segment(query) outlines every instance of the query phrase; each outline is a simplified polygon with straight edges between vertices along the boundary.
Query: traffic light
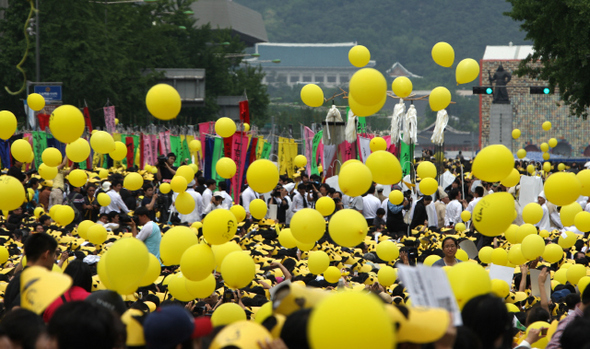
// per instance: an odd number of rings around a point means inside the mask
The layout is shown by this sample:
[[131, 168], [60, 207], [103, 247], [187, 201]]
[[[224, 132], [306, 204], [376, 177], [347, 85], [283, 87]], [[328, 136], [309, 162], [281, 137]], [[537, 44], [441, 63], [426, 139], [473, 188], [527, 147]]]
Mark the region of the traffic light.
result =
[[547, 86], [531, 86], [530, 89], [530, 94], [546, 94], [544, 95], [550, 94], [552, 93], [551, 89]]
[[493, 93], [493, 87], [489, 86], [473, 86], [473, 94], [479, 94], [492, 95]]

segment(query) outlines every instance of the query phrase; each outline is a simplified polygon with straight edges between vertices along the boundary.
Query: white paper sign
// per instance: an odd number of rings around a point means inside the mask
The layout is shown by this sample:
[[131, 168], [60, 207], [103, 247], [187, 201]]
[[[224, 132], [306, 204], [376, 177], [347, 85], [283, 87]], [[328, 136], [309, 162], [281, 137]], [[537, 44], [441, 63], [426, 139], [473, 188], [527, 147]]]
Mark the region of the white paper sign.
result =
[[503, 280], [507, 283], [510, 288], [513, 280], [514, 268], [503, 266], [492, 264], [490, 264], [489, 274], [490, 280], [495, 279]]
[[462, 321], [461, 314], [449, 282], [445, 271], [441, 268], [434, 268], [418, 264], [420, 265], [414, 267], [402, 265], [398, 267], [399, 276], [408, 292], [411, 298], [413, 305], [436, 308], [443, 308], [452, 313], [455, 326], [462, 326]]
[[469, 259], [476, 259], [474, 258], [478, 256], [478, 251], [476, 246], [474, 242], [470, 240], [464, 240], [459, 243], [460, 248], [464, 250], [468, 255]]
[[[536, 297], [540, 297], [541, 295], [539, 287], [538, 279], [541, 272], [540, 270], [535, 269], [531, 269], [530, 271], [531, 289], [531, 294]], [[544, 284], [544, 290], [548, 300], [550, 299], [551, 291], [551, 282], [550, 277], [547, 277]], [[525, 277], [524, 274], [523, 277]]]
[[268, 214], [268, 218], [273, 220], [277, 220], [277, 205], [275, 204], [270, 204], [269, 207]]

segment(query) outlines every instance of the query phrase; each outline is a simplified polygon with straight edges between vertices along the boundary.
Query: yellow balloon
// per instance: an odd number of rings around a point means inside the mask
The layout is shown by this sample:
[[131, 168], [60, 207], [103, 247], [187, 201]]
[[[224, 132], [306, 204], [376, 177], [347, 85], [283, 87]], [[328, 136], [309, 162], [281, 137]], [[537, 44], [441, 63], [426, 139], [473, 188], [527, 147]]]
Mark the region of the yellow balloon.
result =
[[303, 103], [310, 107], [319, 107], [323, 105], [324, 101], [324, 94], [322, 89], [318, 85], [314, 84], [307, 84], [301, 89], [300, 94], [301, 99]]
[[[193, 163], [189, 164], [188, 167], [190, 167], [192, 169], [193, 173], [193, 177], [194, 179], [194, 175], [198, 172], [199, 168], [197, 164]], [[189, 182], [190, 184], [190, 181]]]
[[521, 243], [524, 239], [526, 237], [530, 235], [535, 235], [537, 234], [537, 230], [535, 226], [531, 224], [527, 223], [526, 223], [524, 224], [523, 224], [519, 227], [518, 228], [516, 232], [516, 241], [517, 243]]
[[76, 170], [72, 170], [68, 176], [68, 180], [71, 185], [75, 187], [81, 187], [85, 185], [87, 181], [88, 177], [85, 171], [80, 169], [74, 169]]
[[362, 68], [353, 74], [349, 84], [349, 92], [356, 102], [365, 106], [372, 106], [381, 102], [386, 95], [387, 91], [387, 85], [385, 77], [378, 70], [371, 68]]
[[132, 237], [126, 237], [118, 240], [109, 248], [109, 255], [106, 264], [106, 269], [110, 284], [114, 290], [121, 294], [125, 295], [133, 293], [139, 286], [148, 269], [150, 259], [148, 250], [146, 246], [142, 241]]
[[432, 162], [428, 161], [422, 161], [418, 166], [416, 170], [419, 177], [423, 179], [426, 178], [432, 178], [436, 179], [437, 174], [437, 170], [435, 165]]
[[341, 276], [341, 270], [334, 266], [329, 266], [324, 272], [324, 276], [325, 280], [329, 283], [337, 283], [339, 280]]
[[18, 161], [23, 163], [27, 162], [30, 157], [30, 155], [33, 151], [31, 146], [29, 142], [23, 139], [18, 139], [12, 143], [11, 148], [11, 153], [14, 158]]
[[392, 90], [397, 97], [401, 98], [405, 98], [410, 95], [413, 89], [413, 85], [410, 79], [404, 76], [398, 76], [392, 83]]
[[90, 144], [93, 150], [98, 153], [103, 154], [108, 154], [114, 150], [115, 150], [115, 142], [112, 136], [108, 133], [104, 131], [96, 131], [91, 135], [90, 140]]
[[97, 223], [92, 222], [94, 221], [88, 220], [84, 220], [78, 224], [77, 231], [78, 235], [82, 238], [86, 240], [88, 239], [87, 233], [90, 227]]
[[483, 267], [475, 263], [457, 263], [446, 272], [453, 292], [460, 308], [462, 309], [465, 304], [471, 299], [477, 296], [486, 294], [491, 291], [491, 282], [487, 272]]
[[62, 205], [57, 211], [56, 214], [56, 222], [63, 226], [65, 226], [69, 224], [73, 221], [75, 217], [75, 213], [72, 207], [66, 205]]
[[545, 195], [547, 200], [555, 205], [562, 206], [568, 205], [577, 200], [581, 193], [582, 186], [578, 178], [575, 174], [568, 172], [559, 172], [551, 175], [545, 180], [544, 189]]
[[542, 219], [543, 215], [543, 210], [541, 206], [537, 203], [531, 202], [524, 207], [522, 212], [522, 216], [523, 220], [525, 223], [536, 224]]
[[246, 320], [247, 318], [245, 311], [242, 307], [235, 303], [223, 303], [212, 313], [211, 320], [213, 327], [228, 325], [236, 322]]
[[527, 262], [527, 258], [525, 258], [522, 252], [522, 249], [521, 244], [513, 244], [508, 252], [508, 259], [509, 263], [511, 263], [515, 265], [521, 265]]
[[15, 116], [12, 112], [3, 109], [0, 113], [0, 138], [6, 140], [13, 136], [17, 128], [17, 120]]
[[579, 212], [575, 217], [574, 219], [574, 223], [577, 229], [584, 233], [590, 231], [590, 212], [582, 211], [584, 212]]
[[[296, 212], [292, 217], [290, 226], [291, 232], [296, 240], [305, 244], [309, 244], [313, 243], [321, 238], [325, 232], [326, 226], [324, 218], [320, 212], [314, 209], [309, 208], [305, 208]], [[330, 222], [335, 218], [333, 216]]]
[[556, 263], [560, 261], [563, 257], [563, 249], [560, 245], [556, 244], [549, 244], [547, 245], [546, 245], [542, 256], [544, 260], [550, 263]]
[[590, 170], [586, 169], [585, 170], [579, 171], [576, 175], [581, 184], [581, 195], [585, 196], [589, 196], [590, 194]]
[[501, 184], [508, 188], [516, 186], [520, 181], [520, 174], [517, 170], [513, 168], [511, 172], [508, 176], [501, 180]]
[[267, 206], [265, 202], [261, 199], [255, 199], [250, 202], [250, 204], [249, 209], [252, 216], [256, 219], [262, 219], [266, 216], [267, 210]]
[[506, 281], [498, 279], [492, 279], [491, 281], [491, 285], [492, 293], [496, 295], [498, 297], [503, 299], [505, 298], [509, 295], [510, 291], [510, 287], [506, 282]]
[[118, 125], [119, 123], [119, 119], [117, 118], [115, 118], [115, 125]]
[[152, 87], [151, 87], [146, 96], [146, 105], [149, 112], [156, 118], [162, 120], [170, 120], [176, 118], [181, 109], [181, 97], [175, 88], [167, 84], [158, 84]]
[[327, 196], [319, 198], [316, 202], [315, 207], [323, 216], [328, 216], [332, 214], [334, 212], [335, 208], [335, 203], [333, 199]]
[[590, 276], [583, 276], [578, 282], [578, 288], [580, 292], [580, 294], [583, 294], [585, 289], [590, 283]]
[[236, 218], [236, 220], [238, 223], [243, 221], [244, 220], [246, 216], [246, 212], [242, 205], [233, 205], [230, 209], [230, 210], [234, 215]]
[[149, 259], [147, 269], [144, 275], [139, 284], [140, 287], [144, 287], [152, 285], [157, 279], [160, 276], [161, 270], [160, 262], [157, 257], [150, 253], [148, 253]]
[[62, 156], [61, 152], [57, 149], [53, 147], [47, 147], [42, 153], [42, 160], [46, 165], [51, 167], [55, 167], [61, 164], [62, 162]]
[[85, 128], [85, 124], [84, 117], [80, 109], [71, 105], [62, 105], [54, 110], [49, 121], [49, 125], [52, 135], [59, 141], [63, 143], [70, 143], [75, 141], [82, 136]]
[[473, 162], [472, 169], [472, 173], [480, 179], [484, 181], [493, 182], [497, 182], [502, 180], [511, 174], [512, 170], [514, 167], [514, 159], [512, 153], [506, 146], [500, 144], [496, 144], [485, 147], [478, 153]]
[[309, 271], [313, 274], [317, 275], [321, 274], [329, 267], [330, 259], [328, 255], [323, 251], [310, 251], [308, 259], [308, 265]]
[[246, 132], [250, 131], [250, 125], [248, 123], [244, 123], [243, 126], [244, 131]]
[[233, 238], [237, 230], [237, 220], [231, 211], [223, 209], [216, 209], [207, 214], [203, 222], [203, 234], [208, 243], [215, 245], [223, 244]]
[[[91, 226], [90, 226], [87, 231], [87, 240], [93, 244], [96, 245], [101, 245], [107, 238], [107, 232], [104, 226], [103, 226], [99, 224], [95, 224]], [[109, 278], [110, 280], [110, 275]]]
[[224, 138], [231, 137], [236, 131], [236, 126], [235, 122], [231, 119], [227, 117], [223, 117], [219, 119], [218, 119], [215, 124], [215, 130], [218, 135]]
[[[548, 329], [551, 325], [549, 323], [542, 321], [538, 321], [533, 323], [528, 327], [526, 331], [526, 335], [528, 335], [531, 329], [540, 329], [544, 328]], [[548, 336], [544, 336], [540, 338], [540, 339], [533, 343], [530, 343], [531, 347], [544, 349], [548, 343], [550, 341], [549, 340]]]
[[297, 155], [294, 159], [294, 165], [297, 167], [305, 167], [307, 164], [307, 158], [303, 155]]
[[373, 105], [364, 105], [357, 102], [352, 95], [348, 95], [348, 100], [349, 106], [355, 116], [364, 117], [370, 116], [380, 111], [383, 107], [387, 99], [387, 95], [384, 95], [381, 101]]
[[179, 265], [183, 253], [190, 247], [198, 243], [198, 239], [194, 233], [189, 227], [181, 226], [176, 226], [176, 227], [169, 229], [162, 237], [160, 245], [160, 256], [164, 265]]
[[563, 163], [559, 163], [561, 164], [558, 164], [558, 169], [559, 171], [563, 171], [565, 169], [565, 165]]
[[566, 237], [564, 239], [563, 235], [560, 235], [558, 242], [559, 246], [560, 246], [565, 249], [572, 247], [575, 243], [577, 239], [576, 234], [570, 231], [566, 231], [565, 233]]
[[527, 172], [531, 174], [534, 174], [536, 172], [535, 167], [535, 166], [531, 164], [532, 165], [528, 165], [527, 168]]
[[[399, 160], [391, 153], [384, 150], [378, 150], [367, 156], [366, 164], [372, 175], [372, 180], [380, 184], [391, 185], [399, 182], [402, 177], [402, 169]], [[343, 170], [341, 167], [340, 176], [346, 175], [350, 175], [350, 169]], [[362, 168], [360, 161], [358, 164], [352, 165], [355, 167]]]
[[[372, 172], [367, 165], [360, 162], [354, 162], [340, 169], [338, 180], [338, 183], [342, 193], [351, 197], [361, 196], [367, 192], [371, 186], [373, 181]], [[372, 153], [369, 157], [373, 155], [378, 153]], [[376, 157], [379, 158], [380, 154]]]
[[561, 284], [565, 284], [567, 281], [567, 269], [565, 268], [561, 268], [554, 273], [553, 278], [554, 280], [559, 282]]
[[107, 273], [106, 268], [106, 263], [108, 255], [108, 249], [107, 252], [102, 255], [97, 265], [97, 272], [99, 276], [100, 282], [107, 289], [112, 289], [110, 283]]
[[79, 138], [73, 142], [66, 145], [66, 149], [65, 149], [68, 159], [74, 162], [82, 162], [86, 160], [90, 154], [90, 147], [89, 142], [82, 138]]
[[377, 244], [376, 251], [379, 258], [387, 262], [395, 260], [399, 257], [399, 249], [397, 245], [393, 241], [389, 240], [385, 240]]
[[123, 185], [127, 190], [131, 191], [135, 191], [141, 189], [143, 185], [143, 177], [139, 174], [135, 172], [131, 172], [126, 175], [124, 179]]
[[39, 94], [35, 93], [33, 93], [28, 95], [27, 100], [27, 104], [29, 108], [35, 111], [41, 111], [45, 106], [45, 100], [43, 96]]
[[548, 143], [551, 148], [555, 148], [557, 146], [558, 142], [556, 138], [553, 138], [549, 139]]
[[549, 171], [550, 173], [552, 166], [551, 167], [551, 163], [547, 162], [544, 162], [543, 166], [543, 170], [548, 173]]
[[55, 178], [57, 174], [58, 170], [57, 167], [50, 167], [43, 163], [39, 166], [38, 170], [39, 174], [43, 179], [47, 180], [51, 180]]
[[187, 181], [184, 177], [176, 175], [172, 178], [172, 179], [170, 183], [171, 188], [174, 192], [179, 193], [184, 192], [187, 188]]
[[520, 137], [520, 130], [516, 128], [513, 130], [512, 131], [512, 138], [517, 139]]
[[191, 294], [193, 298], [206, 298], [212, 294], [215, 291], [216, 283], [215, 275], [211, 274], [203, 280], [199, 281], [192, 281], [186, 278], [185, 286], [190, 295]]
[[180, 192], [176, 198], [175, 203], [175, 207], [177, 211], [181, 214], [187, 215], [191, 213], [194, 209], [196, 204], [194, 199], [189, 193], [185, 192]]
[[433, 60], [439, 65], [445, 67], [451, 67], [454, 61], [455, 54], [453, 49], [451, 45], [445, 42], [439, 42], [433, 46], [431, 53]]
[[127, 155], [127, 147], [123, 142], [117, 141], [115, 143], [115, 149], [110, 152], [109, 151], [109, 155], [113, 160], [117, 161], [120, 161], [124, 159]]
[[329, 222], [329, 231], [330, 235], [334, 241], [341, 246], [353, 248], [363, 242], [367, 234], [368, 230], [367, 222], [363, 215], [356, 210], [350, 209], [342, 209], [335, 213], [331, 218]]
[[264, 159], [260, 159], [253, 162], [248, 168], [246, 177], [248, 185], [255, 191], [259, 193], [266, 193], [272, 191], [276, 186], [279, 180], [278, 167], [269, 160]]
[[479, 250], [478, 255], [479, 260], [483, 263], [488, 264], [492, 262], [492, 256], [493, 248], [490, 246], [484, 246]]
[[527, 154], [526, 150], [522, 149], [519, 149], [517, 152], [517, 156], [520, 160], [521, 159], [525, 158]]
[[111, 201], [111, 199], [109, 195], [105, 193], [99, 193], [97, 196], [97, 200], [100, 206], [106, 206], [110, 205]]
[[469, 221], [471, 218], [471, 213], [469, 211], [465, 210], [466, 211], [462, 211], [461, 216], [460, 214], [462, 220], [465, 222]]
[[159, 189], [162, 194], [166, 194], [170, 192], [171, 188], [169, 183], [161, 183]]
[[577, 285], [579, 280], [583, 277], [587, 275], [586, 272], [586, 267], [582, 264], [575, 264], [568, 268], [566, 273], [566, 277], [569, 282], [574, 285]]
[[0, 264], [4, 264], [8, 259], [9, 257], [9, 253], [5, 246], [0, 246]]
[[423, 264], [429, 266], [431, 266], [436, 262], [441, 259], [441, 257], [437, 255], [428, 255], [430, 256], [426, 257]]
[[279, 233], [278, 240], [279, 238], [279, 243], [284, 247], [289, 249], [297, 247], [297, 241], [293, 236], [291, 230], [287, 228], [288, 229], [284, 229]]
[[44, 209], [41, 207], [36, 207], [34, 210], [34, 214], [35, 218], [37, 218], [38, 219], [41, 215], [45, 213]]
[[196, 244], [188, 248], [181, 257], [180, 265], [183, 275], [188, 279], [194, 281], [201, 281], [208, 277], [213, 271], [216, 265], [216, 264], [213, 252], [207, 244]]
[[235, 241], [230, 241], [219, 245], [212, 245], [211, 249], [214, 255], [215, 262], [216, 268], [220, 268], [226, 256], [231, 253], [238, 251], [242, 251], [242, 249]]
[[541, 151], [543, 152], [547, 152], [549, 148], [549, 145], [548, 144], [544, 142], [544, 144], [543, 142], [540, 146]]
[[491, 257], [492, 263], [497, 265], [506, 266], [508, 262], [508, 256], [507, 251], [501, 248], [495, 248], [492, 252]]
[[547, 131], [551, 130], [552, 126], [551, 122], [549, 121], [545, 121], [544, 123], [543, 121], [542, 128], [543, 130]]
[[466, 58], [459, 62], [456, 68], [456, 78], [457, 84], [463, 84], [471, 82], [479, 76], [480, 70], [479, 64], [474, 60], [470, 58]]
[[251, 257], [246, 252], [233, 252], [227, 255], [223, 261], [221, 267], [221, 274], [225, 283], [231, 288], [236, 289], [242, 288], [248, 286], [254, 278], [256, 271], [255, 264]]
[[390, 202], [395, 205], [399, 205], [403, 202], [404, 198], [403, 194], [401, 191], [397, 190], [394, 190], [390, 192], [389, 197], [389, 202]]
[[575, 217], [578, 213], [582, 212], [583, 210], [581, 206], [578, 202], [573, 202], [573, 203], [561, 207], [560, 214], [560, 218], [563, 225], [564, 226], [570, 226], [574, 225], [574, 221]]
[[444, 87], [440, 86], [433, 89], [430, 94], [429, 99], [429, 104], [432, 111], [439, 111], [446, 108], [450, 104], [451, 100], [451, 94], [449, 90]]
[[420, 192], [421, 192], [425, 195], [431, 195], [435, 193], [438, 189], [438, 183], [435, 179], [431, 178], [425, 178], [420, 181], [419, 186]]
[[103, 179], [107, 179], [109, 175], [109, 171], [105, 169], [100, 169], [99, 172], [99, 178]]
[[350, 62], [353, 66], [361, 68], [365, 66], [369, 63], [371, 55], [369, 50], [365, 46], [361, 45], [355, 45], [349, 50], [348, 57]]
[[[464, 262], [468, 261], [469, 259], [468, 255], [466, 251], [461, 249], [458, 249], [456, 253], [456, 258]], [[455, 226], [455, 230], [460, 231], [465, 230], [465, 228], [464, 226], [462, 230], [457, 230], [456, 227], [458, 225], [465, 225], [462, 223], [457, 223]]]
[[522, 253], [525, 258], [529, 260], [533, 260], [542, 255], [544, 251], [545, 247], [545, 242], [543, 238], [538, 235], [528, 235], [522, 240], [521, 249]]
[[188, 280], [182, 273], [179, 273], [171, 275], [167, 278], [168, 282], [168, 290], [171, 295], [176, 299], [183, 302], [187, 302], [192, 301], [194, 297], [188, 290], [186, 286]]
[[232, 178], [235, 174], [237, 170], [237, 167], [233, 159], [226, 157], [222, 157], [224, 158], [219, 159], [217, 163], [216, 164], [216, 170], [219, 175], [223, 178], [228, 179]]
[[378, 275], [378, 281], [382, 286], [387, 287], [391, 286], [396, 281], [397, 277], [397, 271], [393, 268], [389, 266], [385, 266], [381, 268], [380, 268], [377, 275]]
[[385, 140], [381, 137], [375, 137], [371, 139], [370, 144], [370, 149], [372, 152], [381, 151], [385, 151], [387, 148], [387, 144]]
[[192, 152], [196, 152], [201, 150], [201, 142], [198, 140], [194, 140], [190, 141], [188, 145], [189, 145], [189, 150]]

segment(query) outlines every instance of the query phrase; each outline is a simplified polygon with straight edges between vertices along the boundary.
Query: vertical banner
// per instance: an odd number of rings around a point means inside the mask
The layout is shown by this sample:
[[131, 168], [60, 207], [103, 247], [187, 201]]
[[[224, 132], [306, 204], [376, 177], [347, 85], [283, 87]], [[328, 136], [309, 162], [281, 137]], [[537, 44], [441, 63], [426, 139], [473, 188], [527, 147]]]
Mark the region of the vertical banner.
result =
[[256, 159], [260, 159], [264, 148], [265, 141], [263, 136], [259, 136], [258, 139], [256, 151]]
[[212, 164], [213, 150], [215, 142], [215, 138], [211, 136], [206, 136], [205, 141], [204, 143], [203, 141], [203, 147], [206, 143], [206, 149], [204, 159], [204, 165], [203, 176], [207, 179], [211, 179], [211, 170]]
[[240, 120], [244, 123], [250, 123], [249, 104], [249, 103], [247, 99], [239, 102], [239, 104]]
[[402, 141], [400, 141], [401, 145], [400, 154], [400, 164], [401, 162], [403, 176], [409, 175], [411, 172], [413, 155], [414, 151], [414, 146], [413, 144], [409, 145]]
[[88, 107], [84, 107], [83, 109], [83, 113], [86, 127], [88, 128], [88, 132], [91, 133], [92, 133], [93, 129]]
[[282, 137], [278, 137], [278, 161], [279, 175], [283, 175], [287, 172], [286, 153], [288, 150], [286, 146], [286, 138]]
[[128, 168], [134, 165], [134, 149], [135, 151], [133, 136], [129, 136], [125, 137], [125, 143], [127, 148], [126, 163]]
[[264, 141], [263, 148], [260, 157], [262, 159], [269, 159], [271, 154], [272, 146], [272, 145], [270, 142], [266, 141]]
[[312, 155], [310, 160], [309, 158], [309, 162], [311, 162], [311, 170], [310, 175], [313, 174], [319, 175], [317, 163], [318, 156], [321, 149], [319, 149], [320, 144], [323, 136], [323, 130], [318, 132], [314, 135], [314, 136], [312, 140]]
[[306, 171], [309, 175], [311, 172], [311, 163], [313, 162], [312, 158], [313, 140], [315, 134], [309, 127], [305, 126], [304, 129], [305, 155], [308, 160], [307, 162]]
[[218, 182], [224, 179], [223, 178], [217, 174], [216, 167], [216, 165], [220, 158], [224, 157], [224, 142], [223, 138], [217, 137], [215, 137], [213, 150], [211, 164], [211, 178]]
[[335, 175], [335, 164], [337, 157], [337, 152], [338, 146], [334, 144], [335, 145], [324, 145], [322, 161], [323, 170], [324, 178], [328, 178]]
[[10, 144], [9, 140], [6, 140], [0, 139], [0, 160], [2, 168], [9, 168], [11, 167], [10, 156]]
[[371, 153], [370, 146], [370, 139], [365, 137], [359, 136], [356, 138], [358, 139], [358, 143], [360, 159], [363, 163], [365, 163], [367, 158]]
[[146, 164], [152, 165], [155, 165], [155, 159], [152, 158], [152, 143], [149, 135], [142, 134], [141, 136], [142, 140], [142, 145], [141, 149], [142, 149], [141, 155], [142, 153], [141, 165], [142, 169]]
[[178, 167], [184, 160], [181, 156], [181, 148], [180, 137], [178, 136], [169, 136], [168, 138], [170, 145], [170, 152], [174, 153], [176, 155], [176, 159], [174, 163], [174, 166]]
[[34, 131], [32, 132], [33, 136], [33, 148], [35, 156], [35, 163], [37, 169], [42, 162], [42, 153], [47, 147], [46, 133], [44, 132]]
[[103, 108], [105, 121], [106, 128], [108, 133], [114, 133], [115, 131], [115, 106], [109, 106]]
[[29, 107], [26, 99], [24, 99], [24, 106], [25, 112], [27, 115], [27, 119], [28, 123], [31, 128], [31, 129], [35, 130], [36, 122], [35, 111]]
[[248, 137], [242, 132], [238, 131], [231, 137], [232, 141], [231, 152], [231, 158], [236, 164], [237, 171], [235, 175], [231, 179], [231, 189], [233, 197], [235, 202], [239, 202], [239, 197], [241, 192], [241, 188], [243, 181], [243, 175], [245, 171], [246, 165], [245, 165], [248, 147]]
[[[214, 124], [215, 124], [214, 120], [209, 122], [199, 123], [198, 126], [199, 134], [199, 138], [201, 142], [201, 152], [202, 154], [206, 154], [207, 149], [205, 148], [208, 146], [208, 142], [206, 142], [206, 135], [211, 133], [214, 129]], [[199, 166], [204, 169], [202, 170], [204, 171], [209, 171], [205, 169], [205, 157], [207, 156], [203, 156], [201, 165]]]

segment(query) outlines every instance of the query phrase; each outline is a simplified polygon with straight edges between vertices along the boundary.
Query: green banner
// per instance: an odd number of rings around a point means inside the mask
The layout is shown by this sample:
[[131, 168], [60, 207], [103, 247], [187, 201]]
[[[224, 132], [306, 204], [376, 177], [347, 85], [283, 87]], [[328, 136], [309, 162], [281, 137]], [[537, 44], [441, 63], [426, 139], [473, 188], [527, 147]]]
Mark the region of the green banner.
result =
[[43, 161], [42, 160], [42, 153], [47, 147], [47, 134], [44, 132], [37, 131], [33, 131], [32, 134], [33, 138], [35, 165], [37, 169]]
[[271, 142], [265, 141], [263, 145], [263, 147], [260, 158], [263, 159], [269, 159], [272, 146]]
[[310, 159], [311, 163], [311, 174], [314, 174], [319, 175], [318, 167], [316, 159], [317, 159], [317, 152], [318, 148], [323, 136], [323, 129], [315, 134], [313, 139], [312, 142], [312, 159]]
[[169, 136], [171, 152], [177, 155], [176, 159], [173, 165], [179, 167], [183, 160], [180, 155], [181, 145], [179, 136]]
[[223, 180], [223, 178], [217, 174], [216, 167], [218, 160], [224, 156], [224, 142], [223, 138], [217, 137], [215, 139], [212, 157], [211, 168], [211, 178], [215, 180], [217, 182]]
[[415, 146], [413, 144], [409, 145], [405, 143], [402, 141], [400, 141], [401, 145], [400, 154], [400, 162], [402, 166], [403, 177], [409, 174], [410, 174], [412, 167], [413, 155]]
[[192, 163], [192, 159], [186, 138], [186, 136], [181, 142], [179, 154], [179, 156], [184, 162], [184, 159], [188, 159], [187, 164], [188, 164]]

